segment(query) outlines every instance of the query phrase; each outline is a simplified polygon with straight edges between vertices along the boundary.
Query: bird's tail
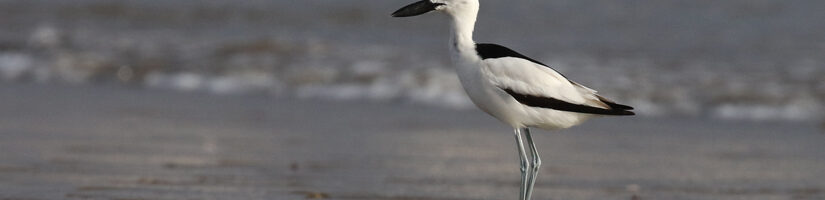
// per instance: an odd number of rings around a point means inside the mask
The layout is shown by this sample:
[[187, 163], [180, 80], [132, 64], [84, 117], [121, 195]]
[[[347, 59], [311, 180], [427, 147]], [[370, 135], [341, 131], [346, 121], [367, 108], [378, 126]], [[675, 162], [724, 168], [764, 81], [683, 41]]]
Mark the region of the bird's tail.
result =
[[608, 106], [610, 111], [608, 115], [635, 115], [635, 113], [631, 111], [629, 111], [634, 109], [634, 108], [630, 106], [625, 105], [616, 103], [610, 100], [599, 95], [595, 95], [599, 100], [600, 101]]

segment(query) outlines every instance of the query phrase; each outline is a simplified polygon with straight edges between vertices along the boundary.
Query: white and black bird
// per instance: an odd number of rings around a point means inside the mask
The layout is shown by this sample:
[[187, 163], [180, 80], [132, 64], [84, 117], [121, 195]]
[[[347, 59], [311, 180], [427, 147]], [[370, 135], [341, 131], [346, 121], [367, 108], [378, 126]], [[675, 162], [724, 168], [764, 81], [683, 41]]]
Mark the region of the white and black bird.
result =
[[[450, 49], [461, 84], [472, 101], [477, 107], [503, 122], [513, 127], [519, 155], [522, 176], [520, 188], [520, 200], [530, 199], [535, 181], [541, 164], [541, 160], [529, 131], [530, 127], [552, 130], [568, 128], [593, 117], [607, 115], [633, 115], [632, 107], [615, 103], [597, 94], [594, 90], [572, 81], [548, 66], [505, 47], [496, 44], [474, 43], [473, 32], [479, 8], [479, 0], [423, 0], [404, 7], [391, 14], [395, 17], [407, 17], [420, 15], [432, 11], [439, 11], [447, 14], [451, 20], [451, 31]], [[521, 139], [523, 133], [526, 137], [532, 159], [529, 159]]]

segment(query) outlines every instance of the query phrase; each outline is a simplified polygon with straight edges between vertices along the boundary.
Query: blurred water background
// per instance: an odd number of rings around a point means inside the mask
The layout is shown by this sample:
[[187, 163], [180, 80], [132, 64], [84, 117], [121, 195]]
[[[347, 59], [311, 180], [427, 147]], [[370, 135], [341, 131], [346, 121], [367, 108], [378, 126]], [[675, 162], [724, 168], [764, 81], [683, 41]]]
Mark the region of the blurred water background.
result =
[[[472, 108], [452, 70], [447, 48], [448, 30], [446, 17], [437, 15], [400, 19], [388, 17], [390, 12], [414, 0], [369, 1], [365, 0], [175, 0], [0, 0], [0, 80], [7, 82], [122, 85], [143, 88], [228, 94], [263, 94], [281, 97], [410, 103], [460, 109]], [[819, 120], [825, 116], [825, 49], [825, 0], [735, 0], [713, 1], [679, 0], [589, 0], [495, 1], [483, 0], [475, 37], [477, 41], [499, 43], [544, 62], [570, 77], [620, 102], [635, 106], [640, 114], [651, 116], [688, 116], [724, 119]]]

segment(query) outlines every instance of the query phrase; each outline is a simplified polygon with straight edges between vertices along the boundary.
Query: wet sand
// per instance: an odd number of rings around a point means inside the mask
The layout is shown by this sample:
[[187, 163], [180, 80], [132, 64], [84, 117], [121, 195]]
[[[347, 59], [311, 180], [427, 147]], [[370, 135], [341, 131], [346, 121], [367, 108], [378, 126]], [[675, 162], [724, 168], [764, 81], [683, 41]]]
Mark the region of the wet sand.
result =
[[[399, 104], [284, 99], [266, 96], [220, 96], [114, 87], [82, 87], [5, 84], [0, 89], [0, 199], [303, 199], [307, 198], [425, 200], [516, 199], [519, 174], [515, 148], [510, 129], [478, 111], [458, 111]], [[625, 117], [596, 119], [576, 128], [559, 132], [537, 131], [537, 142], [545, 162], [533, 199], [825, 199], [825, 133], [813, 122], [745, 122], [690, 118]]]

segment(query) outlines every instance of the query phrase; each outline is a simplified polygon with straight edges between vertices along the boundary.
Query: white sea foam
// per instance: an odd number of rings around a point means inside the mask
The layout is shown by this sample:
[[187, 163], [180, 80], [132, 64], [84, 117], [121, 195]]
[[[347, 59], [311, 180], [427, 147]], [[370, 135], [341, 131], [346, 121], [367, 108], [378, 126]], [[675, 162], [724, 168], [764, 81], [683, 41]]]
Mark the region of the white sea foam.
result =
[[[0, 76], [1, 80], [94, 84], [137, 84], [152, 88], [225, 94], [266, 93], [284, 97], [382, 101], [422, 104], [459, 109], [472, 108], [453, 71], [445, 45], [445, 29], [436, 17], [423, 17], [401, 23], [385, 15], [392, 2], [374, 2], [353, 12], [350, 3], [306, 0], [324, 4], [324, 8], [283, 0], [238, 4], [231, 0], [191, 1], [162, 1], [122, 0], [122, 8], [130, 12], [113, 17], [104, 12], [91, 12], [76, 16], [69, 12], [39, 12], [24, 10], [7, 19], [26, 27], [0, 30]], [[634, 106], [640, 115], [655, 116], [673, 115], [760, 120], [768, 119], [805, 120], [825, 117], [825, 60], [820, 54], [825, 50], [823, 30], [813, 29], [825, 15], [809, 5], [777, 2], [782, 9], [772, 13], [770, 23], [744, 9], [735, 18], [709, 8], [734, 8], [753, 4], [747, 0], [733, 0], [710, 4], [693, 1], [663, 1], [647, 0], [631, 10], [572, 0], [565, 2], [579, 11], [545, 2], [530, 2], [539, 6], [511, 7], [502, 1], [484, 2], [491, 7], [499, 6], [497, 12], [485, 11], [477, 29], [479, 41], [492, 39], [550, 65], [570, 78], [595, 89], [618, 102]], [[61, 0], [15, 1], [22, 9], [43, 7], [61, 10]], [[95, 8], [99, 0], [73, 0], [73, 8]], [[544, 26], [546, 22], [524, 13], [540, 13], [540, 18], [554, 19], [553, 26]], [[691, 16], [717, 16], [707, 21], [697, 21]], [[806, 4], [822, 4], [822, 1], [810, 0]], [[545, 7], [553, 12], [533, 12]], [[156, 17], [168, 13], [180, 13], [162, 18]], [[583, 15], [581, 10], [599, 12]], [[635, 15], [617, 15], [629, 11]], [[727, 30], [720, 37], [717, 30]]]
[[233, 94], [254, 92], [263, 91], [271, 91], [278, 94], [282, 88], [280, 88], [281, 84], [273, 77], [260, 73], [242, 73], [244, 74], [229, 75], [213, 78], [209, 81], [207, 86], [209, 91], [218, 94]]
[[15, 80], [20, 78], [26, 73], [32, 70], [33, 66], [33, 58], [27, 54], [19, 53], [0, 53], [0, 77], [2, 77], [2, 80]]
[[206, 84], [205, 79], [202, 75], [191, 73], [168, 74], [156, 73], [148, 74], [145, 81], [146, 86], [158, 88], [171, 89], [186, 91], [191, 91], [204, 89]]

